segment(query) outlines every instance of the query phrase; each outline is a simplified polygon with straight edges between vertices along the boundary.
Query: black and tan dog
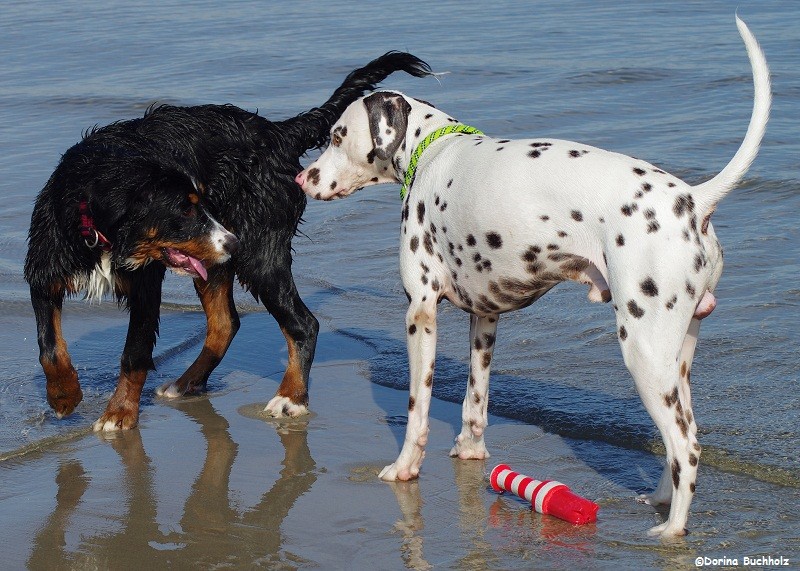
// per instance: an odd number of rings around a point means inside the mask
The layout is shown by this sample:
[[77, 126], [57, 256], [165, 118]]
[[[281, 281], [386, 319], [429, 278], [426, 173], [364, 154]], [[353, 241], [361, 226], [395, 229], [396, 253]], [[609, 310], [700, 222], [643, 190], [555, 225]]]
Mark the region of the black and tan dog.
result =
[[269, 414], [295, 416], [307, 412], [307, 382], [316, 344], [318, 322], [300, 299], [291, 272], [291, 244], [306, 204], [305, 195], [298, 191], [293, 178], [302, 168], [298, 160], [307, 150], [325, 145], [331, 125], [349, 104], [396, 70], [420, 77], [431, 73], [426, 63], [407, 53], [390, 52], [351, 73], [325, 104], [287, 120], [275, 122], [233, 106], [159, 107], [150, 109], [143, 118], [120, 122], [89, 132], [83, 140], [67, 151], [37, 199], [32, 218], [25, 269], [37, 322], [40, 360], [46, 376], [48, 402], [59, 417], [72, 413], [83, 395], [60, 328], [63, 297], [85, 291], [91, 299], [110, 291], [130, 311], [130, 321], [117, 388], [94, 430], [127, 429], [137, 424], [140, 396], [148, 371], [154, 368], [152, 353], [158, 332], [161, 285], [167, 267], [192, 277], [207, 317], [207, 335], [200, 355], [180, 378], [161, 387], [158, 392], [171, 398], [203, 389], [240, 326], [233, 300], [234, 276], [273, 314], [288, 342], [288, 367], [275, 397], [266, 405]]

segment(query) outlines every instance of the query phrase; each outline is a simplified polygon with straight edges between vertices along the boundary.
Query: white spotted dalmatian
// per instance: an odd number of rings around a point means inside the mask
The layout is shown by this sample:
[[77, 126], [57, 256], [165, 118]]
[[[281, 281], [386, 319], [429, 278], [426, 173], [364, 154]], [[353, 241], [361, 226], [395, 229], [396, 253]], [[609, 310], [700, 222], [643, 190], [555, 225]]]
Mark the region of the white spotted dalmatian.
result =
[[[409, 417], [405, 439], [398, 459], [379, 474], [386, 481], [416, 479], [425, 453], [436, 347], [437, 304], [444, 298], [470, 314], [471, 355], [468, 388], [463, 404], [463, 427], [450, 454], [463, 459], [489, 457], [485, 444], [489, 374], [499, 315], [531, 304], [565, 279], [589, 285], [589, 300], [612, 302], [621, 352], [643, 402], [661, 434], [666, 448], [666, 467], [655, 492], [640, 499], [651, 504], [671, 504], [668, 520], [650, 530], [651, 535], [683, 536], [693, 495], [700, 453], [690, 395], [690, 372], [701, 320], [717, 305], [713, 292], [722, 272], [723, 254], [709, 219], [718, 203], [740, 181], [757, 154], [765, 130], [771, 102], [769, 71], [762, 51], [747, 26], [737, 17], [737, 26], [747, 48], [754, 77], [755, 93], [753, 113], [743, 142], [728, 165], [710, 180], [693, 187], [647, 162], [580, 143], [542, 138], [523, 140], [498, 139], [469, 132], [441, 133], [456, 120], [426, 103], [393, 91], [378, 91], [351, 104], [332, 129], [331, 145], [295, 180], [309, 196], [325, 201], [346, 196], [367, 185], [404, 181], [418, 159], [402, 203], [400, 263], [403, 283], [410, 303], [406, 317], [410, 373]], [[421, 155], [417, 150], [427, 137], [429, 144]]]

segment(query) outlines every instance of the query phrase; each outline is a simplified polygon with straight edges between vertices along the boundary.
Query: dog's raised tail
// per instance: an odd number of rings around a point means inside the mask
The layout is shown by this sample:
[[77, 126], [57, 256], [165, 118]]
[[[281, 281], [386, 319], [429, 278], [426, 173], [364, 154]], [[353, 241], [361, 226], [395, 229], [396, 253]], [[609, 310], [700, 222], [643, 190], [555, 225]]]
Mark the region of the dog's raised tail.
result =
[[694, 187], [693, 194], [698, 213], [702, 218], [709, 217], [723, 197], [735, 187], [745, 174], [756, 157], [766, 129], [771, 105], [771, 91], [769, 71], [765, 56], [756, 39], [745, 23], [736, 15], [736, 24], [744, 41], [751, 64], [754, 83], [754, 102], [750, 122], [744, 139], [734, 156], [721, 172], [711, 179]]
[[285, 121], [275, 123], [287, 132], [289, 143], [301, 153], [314, 148], [320, 148], [328, 142], [330, 129], [349, 104], [365, 93], [376, 89], [379, 83], [396, 71], [403, 71], [413, 76], [420, 77], [433, 75], [429, 64], [409, 53], [397, 51], [390, 51], [368, 63], [363, 67], [352, 71], [324, 104]]

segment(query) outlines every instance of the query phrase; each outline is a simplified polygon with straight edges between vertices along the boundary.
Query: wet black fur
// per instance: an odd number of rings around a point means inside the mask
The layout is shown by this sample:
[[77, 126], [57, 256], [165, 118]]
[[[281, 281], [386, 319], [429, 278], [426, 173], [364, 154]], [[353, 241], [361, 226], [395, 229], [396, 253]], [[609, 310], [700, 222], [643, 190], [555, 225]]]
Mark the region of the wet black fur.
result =
[[[275, 122], [231, 105], [161, 106], [150, 108], [142, 118], [119, 122], [89, 132], [82, 141], [68, 151], [37, 199], [32, 218], [25, 270], [36, 314], [41, 358], [52, 358], [56, 345], [47, 317], [61, 305], [68, 276], [92, 270], [99, 259], [99, 250], [87, 248], [77, 230], [79, 223], [78, 203], [82, 197], [88, 199], [97, 227], [112, 241], [114, 260], [119, 261], [139, 238], [138, 233], [155, 219], [166, 234], [194, 231], [179, 225], [188, 206], [184, 201], [196, 184], [205, 191], [194, 220], [202, 219], [203, 208], [240, 239], [239, 252], [226, 264], [209, 268], [208, 284], [195, 280], [196, 288], [218, 287], [236, 275], [245, 288], [265, 305], [297, 347], [305, 384], [314, 354], [318, 323], [297, 294], [291, 271], [291, 245], [307, 201], [293, 179], [302, 168], [298, 159], [308, 150], [321, 147], [328, 142], [330, 128], [347, 106], [393, 72], [401, 70], [418, 77], [430, 74], [430, 68], [418, 58], [402, 52], [390, 52], [350, 74], [325, 104], [292, 118]], [[127, 367], [153, 369], [152, 353], [158, 328], [158, 310], [165, 267], [161, 264], [150, 264], [132, 271], [115, 268], [130, 285], [115, 293], [131, 312], [131, 323], [122, 361], [122, 375]], [[222, 355], [218, 355], [191, 383], [192, 387], [203, 385]], [[231, 298], [229, 303], [234, 335], [239, 323]], [[308, 396], [300, 395], [295, 400], [301, 403]]]

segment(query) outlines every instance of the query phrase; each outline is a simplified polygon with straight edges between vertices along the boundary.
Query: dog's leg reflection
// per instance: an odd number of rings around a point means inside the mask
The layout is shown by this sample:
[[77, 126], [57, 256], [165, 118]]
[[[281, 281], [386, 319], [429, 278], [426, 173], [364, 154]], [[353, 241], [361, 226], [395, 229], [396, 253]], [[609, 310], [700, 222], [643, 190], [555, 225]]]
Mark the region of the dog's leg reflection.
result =
[[485, 503], [487, 485], [485, 460], [463, 460], [454, 458], [453, 463], [455, 474], [455, 481], [458, 492], [459, 510], [459, 521], [461, 532], [466, 544], [470, 546], [469, 551], [460, 560], [459, 568], [492, 568], [498, 565], [497, 558], [492, 546], [485, 538], [489, 513]]
[[395, 523], [395, 529], [402, 534], [403, 540], [400, 549], [402, 558], [405, 566], [410, 569], [430, 569], [434, 567], [426, 561], [424, 555], [424, 538], [420, 533], [424, 528], [424, 522], [421, 512], [423, 503], [421, 498], [418, 480], [404, 482], [388, 482], [394, 493], [403, 517]]
[[88, 487], [90, 480], [80, 462], [75, 459], [59, 465], [55, 479], [57, 488], [56, 497], [56, 505], [45, 523], [35, 536], [31, 553], [27, 563], [27, 568], [32, 570], [41, 569], [52, 569], [54, 562], [58, 561], [68, 567], [75, 563], [75, 556], [67, 550], [67, 540], [66, 535], [70, 520]]

